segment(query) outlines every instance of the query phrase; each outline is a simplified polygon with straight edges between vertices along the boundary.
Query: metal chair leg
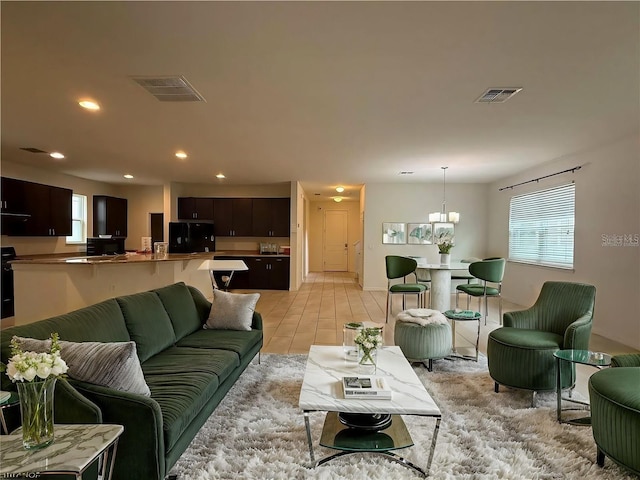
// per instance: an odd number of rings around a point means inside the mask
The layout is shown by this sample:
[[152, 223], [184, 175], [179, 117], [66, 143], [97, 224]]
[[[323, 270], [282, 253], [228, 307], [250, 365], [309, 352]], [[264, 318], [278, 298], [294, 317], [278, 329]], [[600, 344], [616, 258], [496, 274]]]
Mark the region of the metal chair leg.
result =
[[385, 323], [388, 323], [389, 314], [390, 300], [391, 295], [390, 295], [388, 291], [387, 292], [386, 311], [386, 316]]

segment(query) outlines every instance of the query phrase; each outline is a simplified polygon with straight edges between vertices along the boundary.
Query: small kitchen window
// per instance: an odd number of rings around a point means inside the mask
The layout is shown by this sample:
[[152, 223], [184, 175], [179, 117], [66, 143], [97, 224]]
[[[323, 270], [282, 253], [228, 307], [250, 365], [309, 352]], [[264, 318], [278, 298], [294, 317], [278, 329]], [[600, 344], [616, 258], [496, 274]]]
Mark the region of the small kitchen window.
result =
[[66, 244], [85, 244], [87, 235], [87, 198], [85, 195], [73, 194], [72, 199], [72, 235], [66, 237]]

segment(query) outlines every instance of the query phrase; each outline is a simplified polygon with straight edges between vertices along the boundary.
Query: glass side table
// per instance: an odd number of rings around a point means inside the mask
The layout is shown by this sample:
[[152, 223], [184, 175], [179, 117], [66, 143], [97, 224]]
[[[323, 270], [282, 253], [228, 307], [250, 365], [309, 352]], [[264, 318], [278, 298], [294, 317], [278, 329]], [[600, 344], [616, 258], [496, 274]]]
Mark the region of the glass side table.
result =
[[77, 480], [82, 480], [82, 474], [98, 457], [102, 457], [101, 479], [110, 480], [112, 475], [118, 440], [124, 429], [122, 425], [98, 424], [80, 424], [66, 425], [56, 424], [54, 428], [55, 434], [55, 439], [53, 443], [44, 448], [36, 450], [27, 450], [23, 448], [21, 429], [17, 429], [10, 435], [3, 437], [0, 443], [0, 478], [18, 478], [23, 476], [29, 478], [38, 478], [43, 475], [56, 474], [74, 475]]
[[[562, 397], [562, 392], [561, 387], [562, 383], [561, 372], [561, 361], [579, 364], [589, 365], [598, 369], [611, 365], [611, 356], [604, 353], [585, 350], [559, 350], [554, 353], [556, 360], [556, 381], [557, 401], [557, 419], [559, 423], [566, 423], [583, 426], [587, 426], [591, 424], [591, 416], [567, 420], [562, 420], [562, 400], [583, 405], [589, 407], [589, 403], [570, 398]], [[576, 410], [574, 409], [564, 409], [567, 410]]]
[[[447, 319], [451, 320], [452, 328], [452, 345], [453, 357], [469, 360], [475, 360], [477, 363], [479, 356], [479, 344], [480, 330], [481, 326], [480, 323], [482, 316], [480, 312], [466, 310], [462, 311], [448, 310], [443, 313]], [[478, 326], [475, 347], [475, 357], [459, 354], [457, 353], [456, 346], [456, 323], [459, 321], [478, 321]]]
[[[0, 391], [1, 395], [6, 398], [0, 399], [0, 421], [2, 430], [2, 434], [6, 435], [9, 434], [4, 415], [4, 409], [12, 407], [19, 405], [19, 397], [17, 392], [8, 392]], [[10, 396], [6, 396], [7, 393]]]

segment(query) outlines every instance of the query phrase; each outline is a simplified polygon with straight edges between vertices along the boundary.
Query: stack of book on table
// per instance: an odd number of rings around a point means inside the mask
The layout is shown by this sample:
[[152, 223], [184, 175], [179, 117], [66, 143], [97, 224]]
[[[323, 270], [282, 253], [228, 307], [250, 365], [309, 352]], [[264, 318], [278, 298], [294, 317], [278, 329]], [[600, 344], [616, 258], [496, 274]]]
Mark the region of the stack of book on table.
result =
[[342, 379], [345, 400], [346, 399], [380, 399], [387, 400], [392, 398], [392, 391], [388, 385], [384, 377], [376, 376], [349, 376]]

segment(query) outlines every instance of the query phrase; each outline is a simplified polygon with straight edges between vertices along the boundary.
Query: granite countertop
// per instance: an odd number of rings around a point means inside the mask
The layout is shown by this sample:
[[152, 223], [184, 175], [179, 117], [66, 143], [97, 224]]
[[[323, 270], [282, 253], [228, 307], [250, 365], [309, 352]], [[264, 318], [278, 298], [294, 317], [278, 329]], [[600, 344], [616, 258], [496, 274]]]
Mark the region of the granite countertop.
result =
[[120, 255], [106, 256], [89, 256], [67, 255], [63, 256], [57, 255], [48, 255], [20, 256], [15, 260], [9, 263], [18, 265], [25, 264], [38, 264], [67, 265], [81, 264], [88, 265], [111, 264], [128, 264], [148, 262], [184, 261], [193, 260], [205, 260], [213, 258], [213, 252], [196, 252], [198, 253], [173, 254], [169, 254], [158, 256], [154, 254], [137, 254], [133, 253]]
[[184, 261], [193, 260], [207, 260], [216, 257], [284, 257], [289, 258], [289, 255], [279, 254], [262, 254], [253, 250], [247, 250], [245, 251], [226, 251], [206, 252], [184, 253], [171, 253], [160, 256], [153, 254], [145, 254], [129, 253], [121, 255], [105, 256], [87, 256], [76, 253], [33, 255], [18, 256], [11, 264], [22, 265], [42, 265], [46, 264], [55, 265], [73, 265], [128, 264], [150, 262]]
[[217, 251], [214, 253], [214, 257], [218, 257], [222, 256], [227, 257], [279, 257], [290, 258], [290, 254], [261, 254], [257, 251], [253, 250], [231, 250], [229, 251]]

